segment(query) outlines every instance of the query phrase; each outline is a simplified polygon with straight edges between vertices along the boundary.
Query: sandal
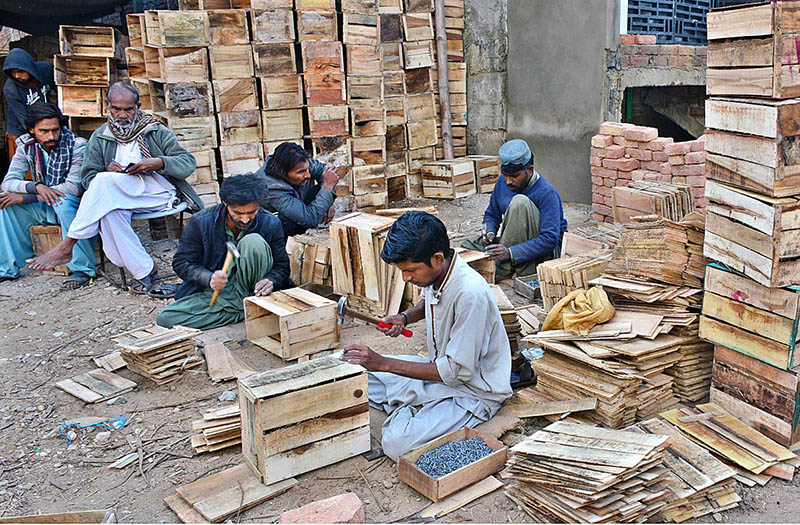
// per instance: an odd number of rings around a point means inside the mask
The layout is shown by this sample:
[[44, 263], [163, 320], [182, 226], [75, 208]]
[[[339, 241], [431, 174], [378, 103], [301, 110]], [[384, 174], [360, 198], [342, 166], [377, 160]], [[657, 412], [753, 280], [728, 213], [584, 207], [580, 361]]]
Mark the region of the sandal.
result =
[[19, 277], [0, 276], [0, 283], [8, 281], [12, 281], [18, 279]]
[[164, 284], [156, 286], [155, 282], [157, 278], [157, 274], [151, 274], [143, 278], [134, 280], [130, 287], [129, 286], [131, 292], [138, 295], [147, 295], [154, 298], [163, 299], [173, 298], [177, 289], [177, 284]]
[[[60, 289], [63, 291], [73, 291], [88, 285], [93, 282], [93, 278], [86, 274], [82, 272], [75, 272], [61, 283]], [[68, 283], [76, 283], [76, 285], [72, 286]]]
[[152, 289], [147, 292], [148, 296], [159, 299], [168, 299], [174, 297], [177, 290], [177, 284], [168, 283], [164, 283], [157, 286], [154, 285]]

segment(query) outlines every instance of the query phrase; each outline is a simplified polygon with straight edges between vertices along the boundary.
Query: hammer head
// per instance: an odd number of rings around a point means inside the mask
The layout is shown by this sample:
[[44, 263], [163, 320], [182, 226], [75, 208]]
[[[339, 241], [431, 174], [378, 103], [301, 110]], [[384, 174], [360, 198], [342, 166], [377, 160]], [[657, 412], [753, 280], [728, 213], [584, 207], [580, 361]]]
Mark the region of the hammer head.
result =
[[226, 247], [229, 253], [230, 253], [235, 257], [233, 258], [239, 259], [240, 255], [237, 249], [236, 245], [229, 241], [226, 242]]
[[339, 325], [343, 324], [345, 316], [347, 312], [347, 296], [342, 296], [339, 300], [337, 306], [337, 321]]

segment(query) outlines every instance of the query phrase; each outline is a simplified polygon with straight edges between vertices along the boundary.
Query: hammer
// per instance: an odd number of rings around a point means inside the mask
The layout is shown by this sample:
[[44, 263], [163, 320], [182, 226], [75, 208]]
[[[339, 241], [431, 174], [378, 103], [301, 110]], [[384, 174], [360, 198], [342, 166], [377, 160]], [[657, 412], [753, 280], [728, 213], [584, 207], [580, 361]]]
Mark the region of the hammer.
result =
[[[231, 265], [233, 258], [239, 259], [240, 255], [236, 247], [232, 242], [228, 241], [226, 244], [227, 252], [226, 257], [223, 264], [222, 271], [227, 274]], [[220, 292], [220, 290], [215, 290], [208, 307], [212, 307], [216, 302]]]
[[[338, 324], [342, 324], [346, 315], [365, 321], [371, 324], [376, 325], [382, 328], [391, 328], [393, 325], [384, 322], [375, 317], [347, 308], [347, 296], [343, 296], [338, 300], [337, 311]], [[406, 337], [412, 337], [413, 332], [405, 328], [401, 332], [401, 334]]]

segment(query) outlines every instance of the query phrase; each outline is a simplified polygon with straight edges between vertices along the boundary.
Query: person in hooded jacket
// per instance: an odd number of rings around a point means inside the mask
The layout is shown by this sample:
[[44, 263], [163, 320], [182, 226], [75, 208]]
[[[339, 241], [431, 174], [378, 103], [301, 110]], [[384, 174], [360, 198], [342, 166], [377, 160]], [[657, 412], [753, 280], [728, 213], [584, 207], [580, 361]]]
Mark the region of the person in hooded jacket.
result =
[[16, 149], [16, 139], [29, 131], [25, 128], [26, 108], [38, 102], [47, 102], [51, 92], [55, 92], [53, 65], [46, 61], [37, 62], [26, 50], [15, 48], [10, 51], [5, 60], [3, 70], [7, 78], [3, 87], [3, 94], [8, 106], [6, 126], [6, 146], [9, 163]]

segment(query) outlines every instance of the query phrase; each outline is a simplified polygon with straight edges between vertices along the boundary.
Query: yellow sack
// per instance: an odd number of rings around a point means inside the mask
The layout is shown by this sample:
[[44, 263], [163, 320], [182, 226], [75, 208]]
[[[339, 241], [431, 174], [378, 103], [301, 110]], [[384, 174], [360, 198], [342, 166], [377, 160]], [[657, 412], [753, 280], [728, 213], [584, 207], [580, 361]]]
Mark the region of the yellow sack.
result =
[[570, 293], [555, 304], [545, 319], [542, 330], [557, 330], [562, 329], [574, 334], [586, 335], [595, 325], [607, 322], [615, 316], [615, 310], [603, 288], [599, 286], [595, 286], [589, 290], [579, 289]]

